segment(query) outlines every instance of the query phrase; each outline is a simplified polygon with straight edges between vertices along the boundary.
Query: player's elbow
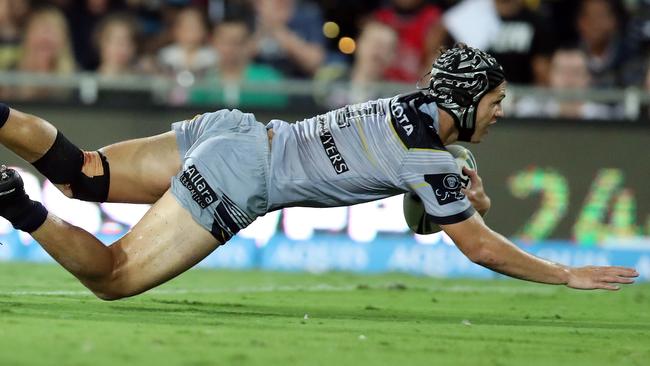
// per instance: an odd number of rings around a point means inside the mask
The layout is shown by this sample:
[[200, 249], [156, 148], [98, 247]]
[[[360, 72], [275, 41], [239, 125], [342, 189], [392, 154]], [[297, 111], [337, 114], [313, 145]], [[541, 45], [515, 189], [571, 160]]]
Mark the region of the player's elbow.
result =
[[479, 265], [489, 268], [494, 268], [499, 267], [502, 261], [489, 243], [487, 239], [478, 239], [478, 242], [473, 245], [470, 250], [465, 251], [465, 255], [473, 262]]
[[492, 251], [484, 247], [474, 258], [470, 258], [473, 262], [484, 267], [491, 269], [498, 269], [502, 265], [503, 261]]

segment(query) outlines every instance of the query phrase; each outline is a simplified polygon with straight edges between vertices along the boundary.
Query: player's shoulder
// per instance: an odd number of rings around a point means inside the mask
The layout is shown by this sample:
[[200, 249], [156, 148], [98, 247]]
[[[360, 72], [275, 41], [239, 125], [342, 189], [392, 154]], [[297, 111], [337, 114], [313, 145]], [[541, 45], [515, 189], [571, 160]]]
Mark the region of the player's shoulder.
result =
[[425, 103], [429, 102], [430, 103], [435, 101], [434, 97], [429, 93], [424, 90], [418, 89], [404, 93], [398, 94], [391, 98], [391, 100], [408, 101], [415, 101], [421, 103]]
[[412, 92], [397, 95], [390, 99], [389, 104], [389, 109], [390, 123], [401, 142], [408, 149], [422, 149], [445, 150], [444, 145], [437, 133], [438, 125], [438, 116], [437, 106], [432, 96], [424, 91], [417, 90]]

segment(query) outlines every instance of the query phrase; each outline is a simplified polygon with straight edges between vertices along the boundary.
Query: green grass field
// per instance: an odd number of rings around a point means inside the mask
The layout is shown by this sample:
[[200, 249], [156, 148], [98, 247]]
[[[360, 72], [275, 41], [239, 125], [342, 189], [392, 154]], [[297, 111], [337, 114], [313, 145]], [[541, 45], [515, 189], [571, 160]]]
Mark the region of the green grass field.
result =
[[650, 284], [629, 286], [618, 292], [584, 292], [511, 280], [443, 280], [395, 274], [371, 276], [344, 274], [311, 275], [303, 274], [193, 270], [166, 285], [135, 298], [113, 302], [103, 302], [93, 297], [73, 278], [56, 265], [0, 263], [0, 365], [337, 365], [646, 365], [650, 364]]

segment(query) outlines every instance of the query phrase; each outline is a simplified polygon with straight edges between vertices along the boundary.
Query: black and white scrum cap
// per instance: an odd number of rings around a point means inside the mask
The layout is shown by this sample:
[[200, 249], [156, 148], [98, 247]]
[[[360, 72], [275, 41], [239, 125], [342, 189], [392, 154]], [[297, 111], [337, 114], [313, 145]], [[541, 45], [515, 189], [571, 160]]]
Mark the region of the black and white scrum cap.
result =
[[502, 83], [506, 79], [503, 69], [496, 59], [484, 51], [458, 43], [455, 47], [444, 51], [433, 63], [430, 75], [429, 91], [436, 101], [437, 105], [452, 116], [459, 131], [459, 141], [469, 141], [475, 129], [476, 113], [479, 102], [484, 95]]

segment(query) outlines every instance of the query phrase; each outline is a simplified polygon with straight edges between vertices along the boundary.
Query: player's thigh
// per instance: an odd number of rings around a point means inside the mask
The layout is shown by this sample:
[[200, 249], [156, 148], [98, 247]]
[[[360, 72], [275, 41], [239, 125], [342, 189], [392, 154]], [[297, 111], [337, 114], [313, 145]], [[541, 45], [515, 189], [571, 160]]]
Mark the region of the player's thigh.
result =
[[149, 137], [125, 141], [110, 145], [101, 149], [109, 162], [110, 172], [110, 181], [108, 201], [111, 202], [154, 203], [169, 189], [171, 177], [179, 173], [181, 162], [175, 132], [171, 131], [162, 134]]
[[204, 228], [194, 221], [189, 212], [178, 203], [169, 190], [125, 236], [110, 246], [114, 263], [113, 275], [96, 282], [85, 282], [86, 285], [102, 298], [113, 299], [136, 295], [171, 279], [195, 265], [213, 251], [221, 244]]

